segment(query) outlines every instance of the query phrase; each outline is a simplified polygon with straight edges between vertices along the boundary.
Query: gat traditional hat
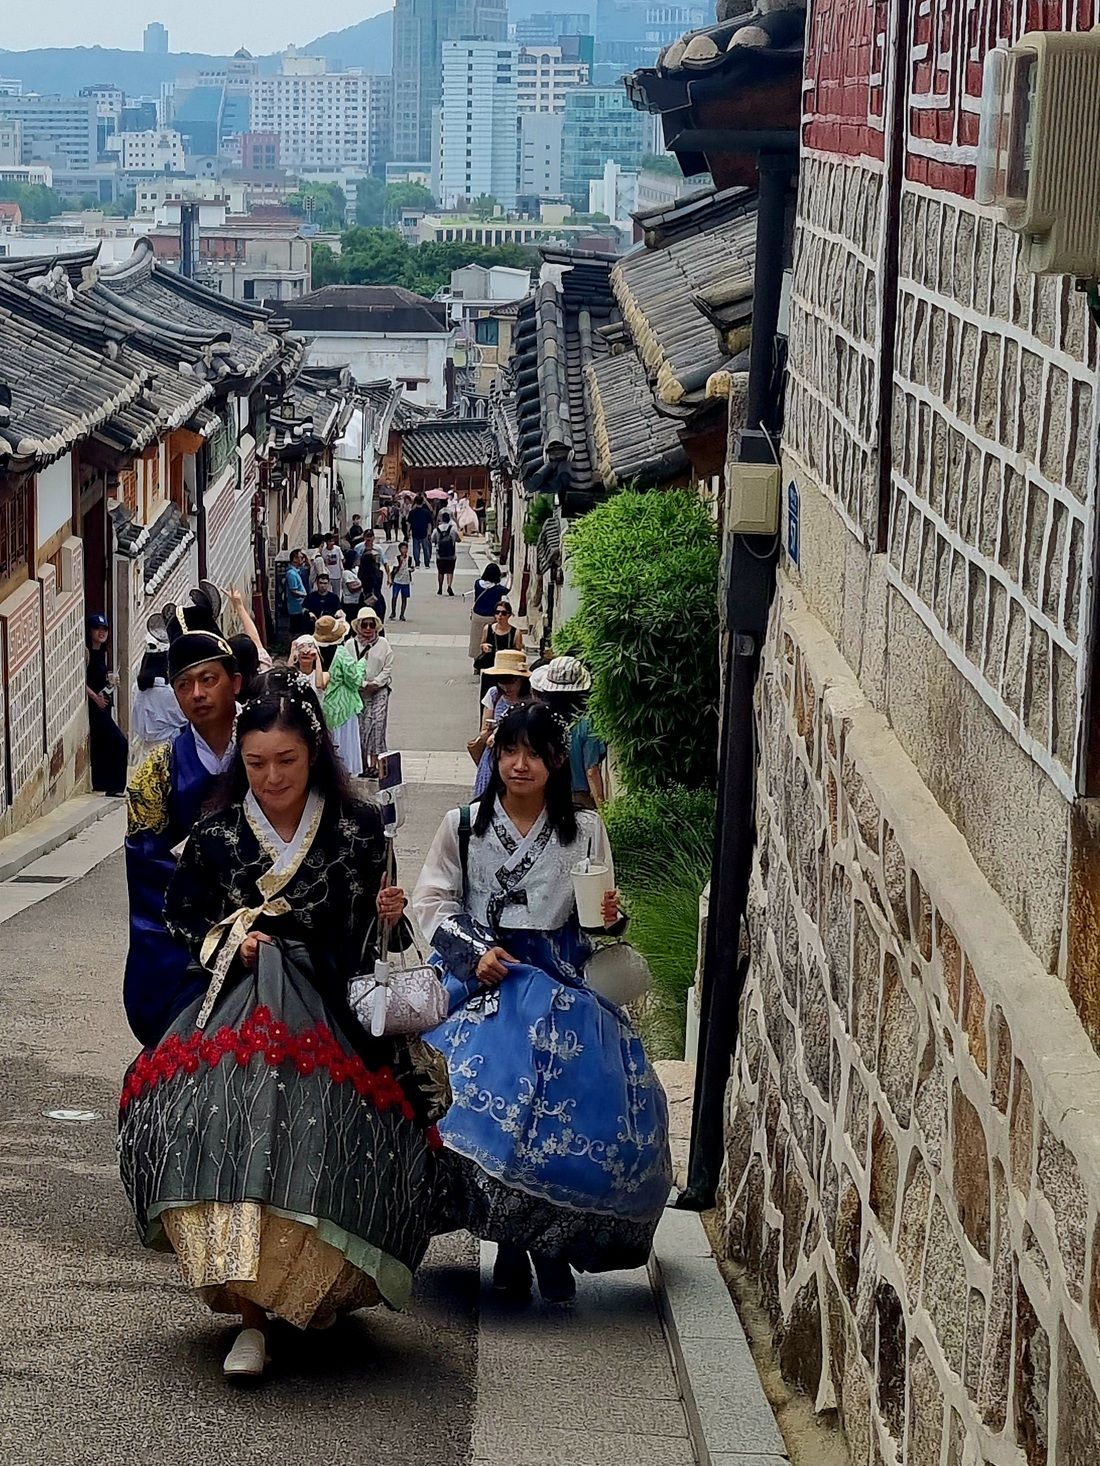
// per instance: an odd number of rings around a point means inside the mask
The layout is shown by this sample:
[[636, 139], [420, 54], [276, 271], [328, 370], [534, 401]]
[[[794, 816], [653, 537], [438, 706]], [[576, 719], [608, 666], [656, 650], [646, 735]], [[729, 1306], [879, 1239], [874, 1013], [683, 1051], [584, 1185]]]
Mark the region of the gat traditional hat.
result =
[[577, 658], [567, 655], [554, 658], [531, 673], [531, 685], [533, 690], [542, 693], [554, 693], [577, 694], [589, 691], [592, 686], [592, 676]]
[[184, 673], [206, 662], [220, 661], [230, 664], [230, 671], [235, 665], [235, 656], [219, 625], [221, 594], [212, 582], [205, 580], [189, 592], [189, 604], [167, 604], [159, 617], [150, 617], [149, 627], [151, 631], [163, 624], [167, 632], [169, 642], [168, 659], [168, 679], [171, 684]]
[[531, 674], [527, 665], [525, 654], [521, 651], [515, 650], [498, 650], [493, 664], [485, 669], [485, 675], [496, 678], [508, 678], [512, 677], [529, 678]]
[[341, 643], [349, 636], [350, 628], [342, 611], [335, 615], [325, 615], [318, 618], [314, 627], [313, 636], [319, 645], [332, 645]]

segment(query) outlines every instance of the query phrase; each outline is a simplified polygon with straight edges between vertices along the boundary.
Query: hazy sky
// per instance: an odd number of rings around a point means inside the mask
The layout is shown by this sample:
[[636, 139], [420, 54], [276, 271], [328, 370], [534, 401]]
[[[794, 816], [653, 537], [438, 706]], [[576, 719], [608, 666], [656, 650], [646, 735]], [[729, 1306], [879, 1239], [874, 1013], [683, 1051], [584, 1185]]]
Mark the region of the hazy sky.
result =
[[264, 0], [260, 5], [239, 0], [114, 0], [108, 5], [89, 4], [87, 0], [50, 0], [37, 4], [24, 0], [10, 0], [1, 6], [5, 19], [0, 31], [0, 47], [13, 50], [52, 46], [102, 46], [141, 50], [143, 29], [150, 20], [159, 20], [168, 27], [171, 51], [230, 53], [242, 46], [257, 54], [278, 50], [288, 44], [303, 44], [324, 33], [362, 20], [388, 7], [389, 0], [328, 0], [322, 5], [303, 4], [301, 0]]

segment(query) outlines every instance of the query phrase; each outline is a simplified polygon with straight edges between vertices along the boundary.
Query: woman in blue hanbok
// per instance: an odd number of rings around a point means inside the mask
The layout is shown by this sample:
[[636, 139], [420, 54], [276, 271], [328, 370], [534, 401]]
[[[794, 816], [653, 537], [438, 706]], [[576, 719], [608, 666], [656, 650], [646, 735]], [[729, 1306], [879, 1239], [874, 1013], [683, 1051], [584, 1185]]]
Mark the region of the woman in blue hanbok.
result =
[[[627, 1014], [586, 986], [585, 963], [592, 949], [578, 922], [570, 869], [587, 856], [611, 866], [607, 835], [597, 814], [572, 809], [567, 729], [544, 704], [523, 704], [506, 713], [496, 732], [491, 780], [481, 803], [445, 816], [413, 894], [413, 910], [443, 972], [452, 1005], [449, 1019], [425, 1038], [449, 1060], [454, 1104], [442, 1123], [447, 1197], [439, 1231], [464, 1228], [499, 1245], [493, 1284], [521, 1297], [530, 1293], [532, 1261], [544, 1300], [566, 1302], [576, 1291], [572, 1273], [643, 1266], [671, 1183], [665, 1096]], [[609, 931], [622, 926], [616, 892], [608, 893], [603, 913]]]

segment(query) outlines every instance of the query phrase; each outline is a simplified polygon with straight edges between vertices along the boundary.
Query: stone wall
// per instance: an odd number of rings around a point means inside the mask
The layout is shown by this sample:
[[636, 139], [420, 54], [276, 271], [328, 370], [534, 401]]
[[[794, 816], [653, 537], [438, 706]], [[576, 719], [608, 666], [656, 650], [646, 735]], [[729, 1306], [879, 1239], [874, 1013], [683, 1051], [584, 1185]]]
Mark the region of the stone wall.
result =
[[777, 1329], [782, 1364], [824, 1407], [840, 1406], [854, 1466], [1095, 1466], [1100, 1423], [1100, 1065], [1061, 983], [1044, 970], [894, 735], [797, 589], [782, 581], [770, 628], [759, 693], [758, 845], [750, 896], [751, 970], [742, 1005], [742, 1039], [730, 1093], [729, 1150], [721, 1204], [730, 1248], [756, 1270]]

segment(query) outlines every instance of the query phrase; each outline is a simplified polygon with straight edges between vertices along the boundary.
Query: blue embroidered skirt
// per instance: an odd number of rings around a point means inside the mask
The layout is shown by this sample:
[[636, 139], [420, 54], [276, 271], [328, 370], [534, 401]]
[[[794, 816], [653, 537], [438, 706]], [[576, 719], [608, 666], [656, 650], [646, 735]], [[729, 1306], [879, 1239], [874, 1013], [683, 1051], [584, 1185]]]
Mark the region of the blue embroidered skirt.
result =
[[666, 1098], [627, 1014], [587, 988], [582, 973], [588, 945], [573, 926], [548, 934], [518, 930], [502, 932], [499, 940], [520, 962], [496, 989], [443, 974], [451, 1000], [451, 1017], [424, 1038], [448, 1060], [455, 1100], [439, 1127], [444, 1142], [445, 1198], [437, 1231], [465, 1228], [481, 1237], [564, 1259], [581, 1272], [643, 1266], [671, 1186]]

